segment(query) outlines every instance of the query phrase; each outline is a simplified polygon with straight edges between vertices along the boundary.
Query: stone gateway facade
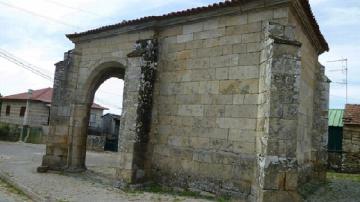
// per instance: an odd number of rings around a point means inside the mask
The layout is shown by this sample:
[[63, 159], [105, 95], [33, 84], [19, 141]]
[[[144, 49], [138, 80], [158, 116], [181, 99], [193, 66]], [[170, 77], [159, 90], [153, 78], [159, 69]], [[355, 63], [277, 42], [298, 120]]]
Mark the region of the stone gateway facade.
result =
[[67, 36], [75, 44], [75, 48], [65, 54], [64, 60], [56, 64], [53, 101], [50, 122], [50, 135], [40, 171], [55, 170], [81, 171], [85, 169], [86, 131], [89, 118], [89, 108], [96, 90], [102, 82], [111, 77], [116, 77], [124, 80], [124, 98], [119, 141], [119, 163], [116, 175], [118, 181], [124, 184], [152, 181], [169, 186], [191, 188], [251, 201], [302, 201], [297, 191], [300, 186], [311, 180], [325, 181], [327, 133], [327, 118], [329, 81], [324, 74], [324, 67], [318, 63], [318, 55], [329, 49], [313, 16], [307, 0], [234, 0], [208, 6], [159, 16], [146, 17]]

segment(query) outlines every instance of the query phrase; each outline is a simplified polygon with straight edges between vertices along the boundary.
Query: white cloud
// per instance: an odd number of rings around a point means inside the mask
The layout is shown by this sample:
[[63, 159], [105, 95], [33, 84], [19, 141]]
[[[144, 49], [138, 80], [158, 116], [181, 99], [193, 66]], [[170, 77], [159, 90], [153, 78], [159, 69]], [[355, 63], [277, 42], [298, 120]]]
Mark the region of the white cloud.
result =
[[[105, 1], [91, 0], [31, 0], [26, 1], [22, 0], [0, 0], [0, 25], [3, 29], [0, 33], [0, 48], [4, 49], [25, 60], [32, 64], [45, 69], [53, 76], [54, 70], [54, 63], [62, 60], [63, 52], [73, 48], [73, 44], [65, 37], [65, 34], [82, 31], [92, 28], [120, 22], [124, 19], [131, 19], [151, 15], [157, 15], [173, 11], [201, 5], [217, 1], [215, 0], [189, 1], [167, 0], [169, 1], [157, 0], [109, 0]], [[6, 95], [23, 92], [29, 88], [36, 89], [52, 86], [50, 82], [27, 71], [0, 57], [0, 93]], [[111, 79], [102, 85], [95, 96], [101, 100], [105, 100], [112, 105], [116, 105], [117, 107], [108, 106], [114, 113], [119, 113], [119, 109], [115, 109], [121, 106], [122, 96], [100, 92], [120, 92], [116, 94], [122, 94], [121, 90], [122, 86], [121, 81]]]
[[[62, 59], [64, 52], [72, 48], [73, 44], [64, 35], [68, 33], [77, 32], [119, 22], [124, 19], [131, 19], [151, 15], [157, 15], [219, 1], [215, 0], [183, 1], [175, 0], [109, 0], [105, 1], [91, 0], [7, 0], [0, 0], [0, 25], [2, 29], [0, 33], [0, 47], [38, 66], [46, 69], [53, 74], [55, 63]], [[360, 79], [356, 76], [360, 74], [360, 60], [358, 56], [360, 52], [360, 39], [347, 39], [350, 35], [355, 36], [354, 30], [358, 30], [360, 15], [360, 6], [345, 6], [333, 0], [309, 0], [317, 16], [321, 29], [326, 30], [325, 35], [329, 35], [334, 32], [341, 30], [347, 31], [348, 35], [336, 38], [332, 36], [327, 38], [330, 45], [331, 51], [322, 55], [321, 60], [324, 65], [331, 67], [326, 61], [345, 57], [349, 59], [349, 79], [352, 85], [349, 89], [351, 97], [355, 100], [359, 99], [360, 85]], [[36, 89], [51, 86], [49, 82], [5, 60], [0, 57], [0, 94], [11, 94], [25, 91], [30, 87]], [[77, 28], [60, 24], [1, 4], [2, 1], [7, 3], [69, 24], [81, 27]], [[107, 81], [100, 89], [105, 92], [113, 92], [120, 84], [110, 80], [109, 85]], [[341, 101], [335, 97], [343, 96], [342, 89], [337, 89], [333, 87], [331, 93], [333, 106]], [[97, 97], [104, 100], [116, 100], [114, 95], [103, 93], [96, 93]], [[329, 77], [333, 80], [339, 79], [340, 75], [328, 72]], [[76, 9], [59, 6], [59, 3], [67, 5]], [[121, 104], [118, 100], [111, 104]]]

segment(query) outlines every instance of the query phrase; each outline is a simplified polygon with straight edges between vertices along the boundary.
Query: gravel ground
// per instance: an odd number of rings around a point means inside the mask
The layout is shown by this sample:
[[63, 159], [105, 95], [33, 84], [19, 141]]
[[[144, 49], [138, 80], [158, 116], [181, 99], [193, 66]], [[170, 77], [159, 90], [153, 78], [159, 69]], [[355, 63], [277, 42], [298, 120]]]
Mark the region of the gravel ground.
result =
[[[94, 178], [94, 173], [99, 173], [103, 176], [113, 177], [114, 173], [114, 168], [118, 162], [116, 153], [105, 153], [87, 152], [87, 165], [90, 170], [84, 173], [78, 174], [45, 173], [41, 174], [36, 172], [36, 168], [41, 164], [41, 159], [46, 146], [20, 143], [0, 142], [0, 171], [9, 175], [12, 179], [21, 184], [32, 189], [32, 191], [39, 194], [44, 197], [58, 201], [80, 201], [93, 202], [100, 201], [104, 202], [109, 201], [142, 201], [177, 202], [184, 201], [188, 202], [199, 201], [209, 201], [204, 199], [198, 199], [174, 195], [142, 192], [137, 192], [131, 193], [122, 191], [109, 185], [109, 181], [103, 181], [102, 178]], [[328, 173], [328, 182], [320, 188], [316, 187], [309, 189], [311, 194], [307, 194], [306, 201], [313, 202], [360, 202], [360, 175], [352, 175]], [[8, 188], [6, 184], [0, 182], [0, 202], [7, 202], [30, 201], [23, 196]]]
[[360, 175], [352, 174], [344, 174], [332, 173], [328, 173], [328, 178], [327, 176], [328, 181], [325, 185], [321, 186], [316, 192], [308, 197], [306, 201], [313, 202], [360, 202]]
[[[178, 202], [182, 201], [187, 202], [191, 202], [195, 201], [204, 202], [209, 200], [164, 194], [141, 192], [128, 193], [112, 187], [104, 183], [100, 180], [92, 180], [91, 175], [92, 172], [87, 172], [80, 174], [72, 175], [57, 173], [37, 173], [36, 169], [41, 163], [42, 156], [45, 149], [44, 145], [38, 145], [19, 143], [0, 142], [0, 171], [10, 176], [18, 183], [30, 188], [34, 192], [53, 201], [58, 201], [95, 202], [99, 201], [104, 202], [114, 202], [119, 201], [123, 202], [130, 201], [141, 201]], [[116, 154], [106, 153], [102, 156], [101, 153], [87, 152], [87, 165], [92, 168], [97, 168], [99, 172], [111, 173], [111, 168], [113, 164]], [[104, 167], [108, 166], [110, 169], [103, 169], [95, 167], [98, 165]]]

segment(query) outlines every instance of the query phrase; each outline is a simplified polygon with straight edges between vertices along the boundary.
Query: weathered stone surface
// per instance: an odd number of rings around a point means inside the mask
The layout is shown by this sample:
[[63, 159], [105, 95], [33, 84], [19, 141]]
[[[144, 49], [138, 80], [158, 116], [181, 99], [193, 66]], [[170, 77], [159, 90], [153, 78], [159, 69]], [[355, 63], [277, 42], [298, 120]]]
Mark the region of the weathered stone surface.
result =
[[343, 137], [342, 148], [343, 152], [341, 155], [341, 162], [339, 171], [351, 173], [360, 173], [360, 126], [356, 125], [345, 124], [343, 130]]
[[[98, 85], [111, 75], [125, 80], [124, 102], [119, 143], [119, 163], [116, 176], [123, 184], [150, 180], [167, 185], [200, 190], [217, 194], [229, 195], [249, 201], [298, 201], [297, 188], [313, 177], [323, 181], [325, 152], [326, 118], [328, 91], [324, 73], [317, 61], [319, 52], [318, 47], [309, 42], [314, 39], [313, 32], [305, 33], [308, 27], [293, 17], [297, 8], [289, 9], [288, 3], [279, 7], [276, 1], [243, 2], [242, 6], [211, 11], [191, 16], [159, 20], [156, 27], [143, 28], [141, 23], [130, 31], [122, 28], [108, 36], [104, 33], [95, 33], [83, 40], [75, 40], [76, 47], [71, 57], [58, 65], [55, 83], [57, 100], [53, 106], [50, 131], [51, 137], [42, 164], [50, 169], [85, 168], [84, 136], [88, 106]], [[73, 142], [60, 142], [55, 135], [67, 136]], [[56, 127], [70, 127], [69, 133], [61, 132], [56, 133]], [[62, 102], [62, 95], [68, 95]]]

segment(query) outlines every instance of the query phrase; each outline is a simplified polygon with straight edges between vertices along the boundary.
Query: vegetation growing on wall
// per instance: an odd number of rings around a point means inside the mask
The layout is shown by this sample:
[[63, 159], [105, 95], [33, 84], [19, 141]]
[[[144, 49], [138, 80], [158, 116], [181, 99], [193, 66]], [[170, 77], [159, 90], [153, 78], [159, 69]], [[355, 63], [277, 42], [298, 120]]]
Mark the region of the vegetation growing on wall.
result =
[[12, 125], [4, 123], [0, 123], [0, 140], [7, 141], [18, 141], [20, 133], [19, 127], [16, 125]]

